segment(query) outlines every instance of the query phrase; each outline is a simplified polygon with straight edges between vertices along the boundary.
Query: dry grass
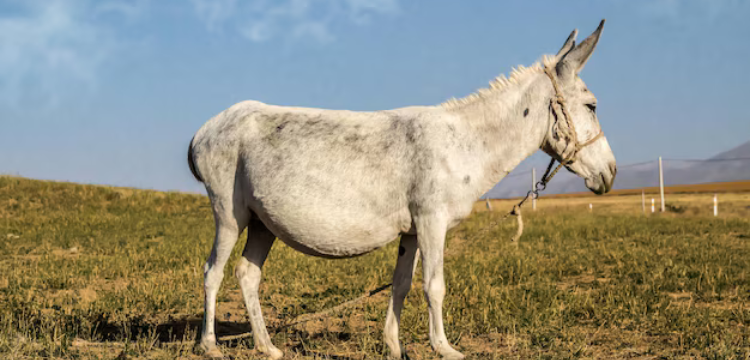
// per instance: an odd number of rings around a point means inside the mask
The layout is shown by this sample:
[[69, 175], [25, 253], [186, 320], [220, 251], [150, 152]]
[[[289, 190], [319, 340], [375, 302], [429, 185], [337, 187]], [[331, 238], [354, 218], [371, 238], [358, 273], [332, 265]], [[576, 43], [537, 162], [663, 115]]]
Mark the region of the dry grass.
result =
[[[642, 198], [640, 191], [635, 195], [625, 195], [585, 196], [575, 197], [570, 195], [562, 196], [554, 195], [540, 197], [537, 204], [538, 210], [543, 212], [548, 211], [558, 212], [563, 211], [573, 213], [588, 213], [592, 211], [597, 214], [619, 214], [636, 216], [643, 215]], [[661, 217], [678, 216], [713, 217], [713, 197], [717, 192], [703, 193], [670, 193], [666, 192], [665, 199], [667, 212], [663, 214], [655, 214]], [[720, 218], [750, 218], [750, 192], [730, 193], [718, 192], [719, 209]], [[490, 201], [493, 210], [500, 212], [508, 212], [520, 199], [496, 199]], [[651, 199], [654, 199], [656, 212], [660, 211], [660, 197], [657, 191], [656, 193], [646, 193], [646, 216], [652, 216], [651, 209]], [[475, 203], [474, 212], [486, 211], [485, 201]], [[524, 205], [523, 214], [531, 213], [531, 206], [530, 201]], [[589, 210], [589, 204], [593, 205], [593, 210]]]
[[[745, 193], [750, 192], [750, 181], [735, 181], [731, 182], [720, 182], [699, 184], [687, 185], [674, 185], [665, 187], [665, 194], [686, 194], [725, 193]], [[603, 197], [608, 197], [626, 195], [640, 195], [643, 190], [648, 195], [659, 194], [659, 187], [645, 187], [647, 188], [629, 189], [619, 189], [613, 190]], [[548, 195], [543, 196], [547, 198], [569, 198], [596, 197], [598, 196], [590, 192], [580, 192], [578, 193], [572, 193]]]
[[[541, 199], [537, 213], [525, 209], [526, 233], [517, 247], [507, 241], [515, 227], [511, 220], [491, 227], [511, 201], [495, 201], [496, 212], [488, 212], [478, 203], [478, 211], [448, 235], [446, 267], [447, 293], [444, 312], [449, 339], [468, 355], [478, 359], [524, 358], [747, 358], [750, 354], [750, 229], [749, 194], [722, 194], [719, 218], [711, 216], [712, 194], [670, 195], [671, 212], [646, 216], [640, 213], [640, 196], [573, 199]], [[0, 322], [0, 358], [108, 359], [113, 358], [197, 358], [192, 349], [202, 314], [202, 264], [210, 248], [214, 226], [207, 200], [202, 196], [37, 181], [0, 176]], [[339, 359], [380, 358], [384, 352], [381, 337], [388, 291], [333, 316], [292, 326], [284, 326], [298, 316], [326, 309], [389, 282], [397, 251], [394, 244], [357, 259], [327, 260], [304, 256], [279, 243], [273, 249], [264, 274], [261, 301], [274, 341], [292, 359], [328, 358]], [[427, 336], [427, 311], [417, 275], [402, 318], [402, 338], [412, 359], [433, 359]], [[230, 265], [219, 297], [218, 328], [219, 336], [249, 332], [245, 311]], [[256, 358], [251, 337], [221, 342], [226, 354], [237, 359]], [[588, 203], [594, 203], [594, 213], [588, 213]], [[242, 249], [238, 244], [231, 263]]]

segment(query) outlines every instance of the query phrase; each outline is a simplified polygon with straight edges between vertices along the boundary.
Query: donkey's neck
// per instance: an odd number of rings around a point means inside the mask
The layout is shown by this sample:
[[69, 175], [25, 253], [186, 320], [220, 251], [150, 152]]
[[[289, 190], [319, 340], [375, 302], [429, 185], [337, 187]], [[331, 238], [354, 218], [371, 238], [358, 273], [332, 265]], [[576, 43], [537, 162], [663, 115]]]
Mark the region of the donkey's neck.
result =
[[542, 71], [531, 71], [524, 76], [505, 81], [499, 89], [487, 90], [471, 96], [465, 100], [458, 100], [447, 110], [460, 117], [472, 133], [471, 137], [478, 140], [481, 146], [475, 147], [478, 151], [474, 156], [481, 160], [482, 168], [477, 170], [478, 181], [476, 185], [477, 197], [489, 190], [502, 179], [521, 162], [539, 149], [547, 133], [549, 125], [549, 111], [548, 106], [551, 94], [551, 85]]

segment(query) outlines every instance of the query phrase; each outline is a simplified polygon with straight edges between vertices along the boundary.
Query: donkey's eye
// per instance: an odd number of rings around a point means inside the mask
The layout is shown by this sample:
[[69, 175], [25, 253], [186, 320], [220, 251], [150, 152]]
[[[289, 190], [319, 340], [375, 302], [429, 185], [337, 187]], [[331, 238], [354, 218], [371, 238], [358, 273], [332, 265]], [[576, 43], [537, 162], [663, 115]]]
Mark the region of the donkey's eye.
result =
[[590, 111], [595, 113], [596, 111], [596, 104], [590, 103], [592, 104], [586, 104], [586, 106]]

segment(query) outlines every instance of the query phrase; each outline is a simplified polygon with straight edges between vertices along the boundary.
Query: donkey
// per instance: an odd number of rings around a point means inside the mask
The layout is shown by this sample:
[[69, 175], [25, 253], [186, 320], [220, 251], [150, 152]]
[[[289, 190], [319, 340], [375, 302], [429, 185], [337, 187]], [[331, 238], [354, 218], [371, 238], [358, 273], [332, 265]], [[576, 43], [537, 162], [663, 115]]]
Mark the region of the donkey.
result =
[[[225, 266], [240, 233], [247, 227], [247, 242], [235, 270], [249, 314], [256, 349], [275, 360], [283, 353], [272, 344], [263, 319], [258, 294], [262, 266], [276, 238], [304, 254], [332, 258], [349, 258], [371, 252], [400, 237], [400, 248], [393, 279], [393, 286], [385, 323], [384, 340], [392, 358], [401, 358], [405, 352], [399, 341], [400, 316], [420, 252], [424, 277], [423, 287], [429, 306], [429, 337], [432, 348], [445, 359], [460, 359], [465, 357], [451, 346], [444, 332], [442, 307], [445, 292], [443, 268], [445, 232], [469, 215], [476, 200], [538, 148], [565, 164], [568, 170], [585, 179], [586, 187], [600, 195], [610, 190], [616, 174], [615, 158], [596, 118], [596, 99], [578, 75], [594, 50], [602, 31], [603, 20], [595, 32], [576, 47], [574, 30], [559, 51], [527, 68], [521, 67], [492, 81], [489, 87], [459, 100], [454, 99], [436, 106], [418, 106], [370, 112], [274, 106], [255, 101], [239, 102], [206, 122], [192, 138], [187, 158], [193, 175], [204, 184], [212, 205], [216, 229], [214, 244], [204, 268], [205, 312], [200, 345], [208, 356], [221, 357], [214, 328], [217, 295]], [[589, 140], [582, 146], [576, 139]]]

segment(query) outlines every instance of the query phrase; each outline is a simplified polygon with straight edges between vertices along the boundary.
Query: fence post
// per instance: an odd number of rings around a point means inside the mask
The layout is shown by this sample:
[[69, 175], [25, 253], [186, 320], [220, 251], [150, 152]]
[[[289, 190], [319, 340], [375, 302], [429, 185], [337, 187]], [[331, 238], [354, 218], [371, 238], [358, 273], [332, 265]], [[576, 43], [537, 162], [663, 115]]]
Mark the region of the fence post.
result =
[[646, 215], [646, 209], [645, 194], [645, 190], [642, 189], [642, 211], [643, 215]]
[[492, 207], [489, 201], [489, 198], [486, 198], [486, 206], [487, 210], [492, 211]]
[[718, 203], [717, 194], [715, 193], [713, 198], [714, 206], [713, 211], [714, 209], [714, 215], [715, 217], [718, 216]]
[[660, 189], [661, 211], [661, 212], [665, 212], [665, 206], [664, 185], [663, 169], [662, 162], [662, 158], [660, 155], [659, 160], [659, 173]]
[[[532, 168], [532, 191], [535, 191], [536, 189], [536, 173], [535, 168]], [[536, 209], [536, 205], [537, 201], [536, 197], [538, 197], [534, 194], [532, 197], [532, 210], [535, 211]]]

